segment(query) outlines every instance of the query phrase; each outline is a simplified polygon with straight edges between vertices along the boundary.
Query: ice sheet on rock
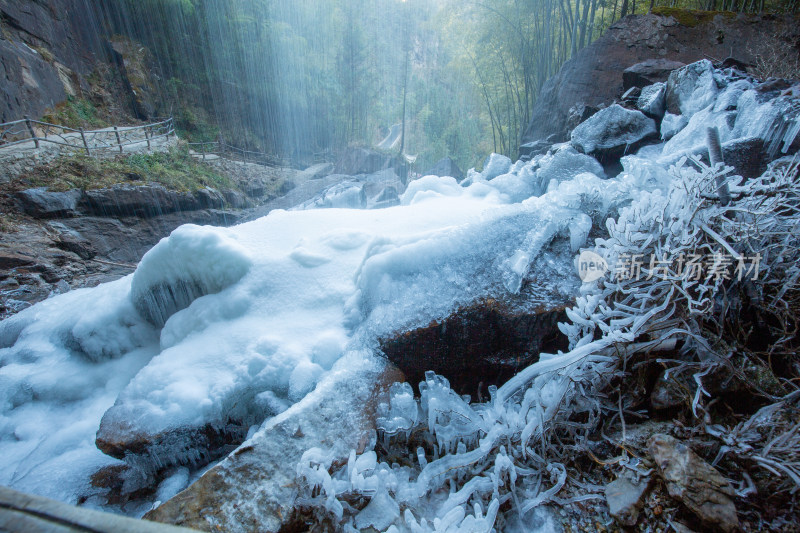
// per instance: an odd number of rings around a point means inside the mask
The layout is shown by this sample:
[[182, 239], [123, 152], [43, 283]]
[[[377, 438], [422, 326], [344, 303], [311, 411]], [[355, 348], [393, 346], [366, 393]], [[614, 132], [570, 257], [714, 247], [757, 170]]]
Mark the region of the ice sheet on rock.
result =
[[593, 157], [580, 153], [571, 146], [565, 143], [554, 151], [534, 160], [538, 166], [535, 173], [536, 195], [542, 195], [552, 179], [560, 182], [569, 180], [582, 173], [590, 173], [601, 177], [605, 176], [602, 165]]
[[463, 194], [463, 189], [453, 177], [441, 177], [433, 175], [429, 175], [410, 182], [406, 190], [400, 197], [401, 205], [408, 205], [428, 199], [443, 196], [459, 196]]
[[346, 181], [330, 186], [316, 197], [301, 204], [292, 210], [297, 210], [327, 208], [343, 208], [362, 209], [367, 206], [366, 188], [364, 184], [357, 181]]
[[668, 140], [675, 136], [679, 132], [688, 124], [689, 119], [682, 115], [678, 115], [667, 112], [664, 116], [661, 125], [660, 132], [662, 140]]
[[713, 111], [718, 112], [736, 110], [738, 107], [740, 99], [745, 92], [753, 88], [753, 84], [749, 80], [742, 79], [736, 80], [726, 86], [716, 98], [713, 109]]
[[665, 98], [666, 92], [666, 83], [657, 83], [643, 88], [637, 102], [637, 108], [644, 113], [648, 115], [661, 118], [664, 115], [666, 107], [666, 102]]
[[482, 179], [489, 181], [500, 175], [508, 172], [512, 163], [509, 157], [496, 153], [492, 153], [486, 159], [483, 170], [481, 174]]
[[78, 289], [46, 300], [0, 323], [0, 335], [13, 344], [0, 350], [0, 484], [20, 490], [76, 504], [81, 496], [90, 496], [102, 490], [89, 486], [89, 474], [120, 462], [101, 453], [94, 445], [93, 438], [103, 414], [126, 384], [158, 351], [158, 335], [156, 330], [138, 315], [128, 297], [131, 276], [90, 289]]
[[666, 92], [666, 99], [667, 109], [672, 113], [679, 113], [690, 117], [695, 113], [711, 105], [714, 101], [719, 90], [715, 80], [715, 71], [711, 62], [704, 59], [673, 71], [668, 78]]
[[694, 114], [686, 126], [666, 143], [663, 150], [663, 161], [674, 161], [681, 156], [699, 152], [707, 149], [707, 131], [709, 127], [717, 127], [721, 142], [725, 142], [735, 137], [733, 131], [736, 112], [730, 111], [715, 112], [709, 107]]
[[656, 135], [655, 122], [638, 111], [626, 109], [616, 103], [606, 108], [601, 110], [574, 129], [571, 135], [571, 144], [583, 152], [589, 154], [595, 154], [610, 151], [624, 151], [627, 146], [634, 145], [647, 138]]
[[767, 153], [772, 158], [787, 152], [800, 133], [800, 100], [784, 96], [764, 101], [759, 93], [754, 90], [747, 90], [740, 97], [738, 103], [738, 112], [732, 134], [732, 138], [739, 138], [758, 137], [764, 140]]

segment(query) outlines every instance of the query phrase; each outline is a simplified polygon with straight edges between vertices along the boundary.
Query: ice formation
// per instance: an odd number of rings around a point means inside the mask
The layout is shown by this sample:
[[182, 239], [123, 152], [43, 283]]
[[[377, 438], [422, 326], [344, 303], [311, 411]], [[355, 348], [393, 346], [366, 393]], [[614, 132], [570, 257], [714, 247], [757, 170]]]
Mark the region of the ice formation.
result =
[[[622, 158], [623, 173], [606, 180], [599, 162], [567, 145], [559, 145], [527, 162], [514, 163], [496, 153], [489, 157], [482, 174], [472, 170], [461, 185], [454, 178], [427, 176], [411, 182], [394, 207], [376, 210], [335, 208], [339, 205], [363, 206], [361, 193], [345, 186], [330, 193], [329, 209], [277, 210], [263, 218], [228, 229], [184, 225], [151, 249], [131, 276], [92, 289], [76, 290], [50, 299], [0, 323], [0, 484], [73, 502], [99, 493], [88, 485], [90, 475], [105, 466], [122, 464], [95, 448], [95, 439], [144, 475], [163, 468], [171, 474], [158, 488], [158, 498], [168, 497], [187, 483], [186, 465], [208, 459], [215, 432], [247, 436], [256, 426], [298, 403], [334, 373], [361, 380], [353, 361], [371, 357], [378, 337], [437, 319], [475, 300], [518, 293], [537, 258], [554, 253], [553, 240], [565, 240], [560, 264], [571, 264], [573, 253], [588, 245], [591, 231], [608, 227], [617, 243], [628, 236], [622, 223], [606, 225], [609, 216], [633, 223], [641, 213], [656, 213], [675, 177], [667, 169], [679, 158], [702, 147], [706, 124], [716, 124], [725, 140], [759, 136], [779, 155], [793, 144], [800, 128], [797, 101], [787, 97], [763, 99], [749, 84], [721, 78], [702, 63], [666, 84], [682, 115], [666, 115], [661, 131], [671, 140]], [[567, 392], [590, 383], [614, 362], [603, 350], [618, 341], [632, 340], [650, 315], [646, 313], [612, 327], [602, 320], [608, 310], [605, 296], [586, 284], [564, 330], [572, 340], [570, 353], [547, 355], [491, 393], [491, 401], [477, 405], [456, 394], [442, 376], [428, 375], [416, 399], [410, 385], [396, 384], [380, 411], [381, 438], [407, 444], [422, 431], [430, 440], [413, 447], [401, 464], [382, 462], [370, 448], [335, 471], [325, 449], [310, 449], [298, 467], [298, 477], [309, 490], [303, 502], [343, 520], [345, 529], [372, 527], [384, 531], [491, 531], [501, 519], [509, 528], [524, 529], [523, 518], [553, 500], [567, 473], [560, 464], [539, 464], [535, 470], [519, 468], [518, 457], [537, 459], [545, 430], [566, 400], [570, 409], [592, 414], [593, 403]], [[356, 493], [370, 501], [352, 517], [342, 499]], [[501, 516], [501, 506], [511, 500], [520, 520]], [[508, 447], [510, 434], [525, 445]], [[646, 117], [648, 135], [655, 131]]]

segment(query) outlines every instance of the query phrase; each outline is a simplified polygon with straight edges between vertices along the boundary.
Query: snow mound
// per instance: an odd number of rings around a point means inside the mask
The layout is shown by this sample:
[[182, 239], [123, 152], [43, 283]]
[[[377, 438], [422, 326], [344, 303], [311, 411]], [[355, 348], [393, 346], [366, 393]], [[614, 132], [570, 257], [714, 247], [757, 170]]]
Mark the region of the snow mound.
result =
[[170, 237], [163, 239], [143, 257], [133, 276], [131, 284], [131, 298], [136, 308], [149, 322], [161, 328], [175, 312], [186, 308], [199, 297], [219, 292], [242, 278], [247, 272], [251, 264], [246, 251], [237, 243], [231, 231], [223, 228], [202, 227], [188, 224], [174, 230]]

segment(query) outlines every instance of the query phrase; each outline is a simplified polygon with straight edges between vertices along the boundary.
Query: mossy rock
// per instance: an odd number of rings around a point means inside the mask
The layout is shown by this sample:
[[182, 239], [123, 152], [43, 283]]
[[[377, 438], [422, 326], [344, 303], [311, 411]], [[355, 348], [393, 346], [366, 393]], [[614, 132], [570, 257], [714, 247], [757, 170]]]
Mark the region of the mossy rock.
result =
[[652, 11], [653, 14], [664, 16], [671, 16], [682, 25], [688, 27], [694, 27], [706, 24], [711, 23], [715, 17], [719, 15], [731, 19], [735, 17], [736, 13], [725, 11], [711, 11], [693, 10], [669, 7], [655, 7]]

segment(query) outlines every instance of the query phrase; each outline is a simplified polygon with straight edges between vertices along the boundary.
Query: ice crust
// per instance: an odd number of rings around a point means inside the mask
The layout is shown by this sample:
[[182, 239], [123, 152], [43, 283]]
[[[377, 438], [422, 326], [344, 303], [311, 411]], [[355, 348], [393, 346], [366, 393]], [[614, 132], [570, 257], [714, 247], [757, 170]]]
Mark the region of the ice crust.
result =
[[[377, 338], [420, 324], [426, 324], [478, 299], [518, 294], [535, 261], [570, 264], [594, 228], [604, 228], [607, 218], [647, 192], [664, 191], [670, 184], [669, 164], [685, 153], [702, 149], [707, 125], [716, 124], [724, 141], [760, 135], [778, 153], [792, 144], [800, 126], [797, 102], [785, 96], [767, 101], [747, 83], [732, 82], [712, 92], [698, 90], [708, 84], [702, 67], [693, 88], [678, 91], [684, 115], [666, 115], [664, 122], [689, 123], [665, 143], [622, 158], [623, 173], [607, 180], [598, 161], [565, 143], [524, 163], [492, 154], [480, 174], [472, 169], [462, 184], [449, 177], [426, 176], [410, 183], [396, 206], [378, 210], [330, 208], [283, 211], [229, 229], [183, 225], [146, 254], [133, 275], [94, 288], [71, 291], [31, 307], [0, 324], [0, 484], [74, 503], [102, 492], [89, 486], [89, 476], [103, 467], [121, 463], [99, 452], [94, 443], [97, 428], [124, 436], [126, 431], [161, 439], [157, 455], [142, 451], [128, 461], [139, 469], [173, 468], [158, 490], [159, 498], [167, 497], [188, 482], [183, 466], [197, 459], [190, 432], [208, 427], [253, 435], [262, 422], [279, 417], [334, 374], [358, 367], [352, 361], [372, 358]], [[455, 394], [441, 377], [428, 376], [418, 400], [409, 385], [393, 385], [389, 401], [379, 408], [383, 433], [398, 436], [421, 424], [432, 429], [440, 460], [416, 452], [419, 474], [377, 462], [374, 454], [353, 455], [342, 473], [332, 476], [325, 450], [311, 450], [297, 470], [326, 495], [324, 505], [334, 514], [343, 512], [335, 496], [342, 487], [358, 488], [373, 499], [354, 519], [353, 527], [395, 531], [491, 531], [501, 504], [473, 505], [472, 494], [490, 493], [517, 473], [499, 454], [493, 475], [466, 480], [433, 515], [408, 510], [442, 487], [446, 471], [468, 465], [477, 444], [493, 445], [497, 406], [512, 383], [492, 393], [492, 401], [478, 406]], [[536, 401], [542, 417], [551, 416], [562, 382], [543, 387]], [[352, 199], [346, 186], [335, 197], [348, 204]], [[557, 487], [563, 471], [551, 470], [552, 487]], [[556, 355], [536, 368], [558, 363]]]

